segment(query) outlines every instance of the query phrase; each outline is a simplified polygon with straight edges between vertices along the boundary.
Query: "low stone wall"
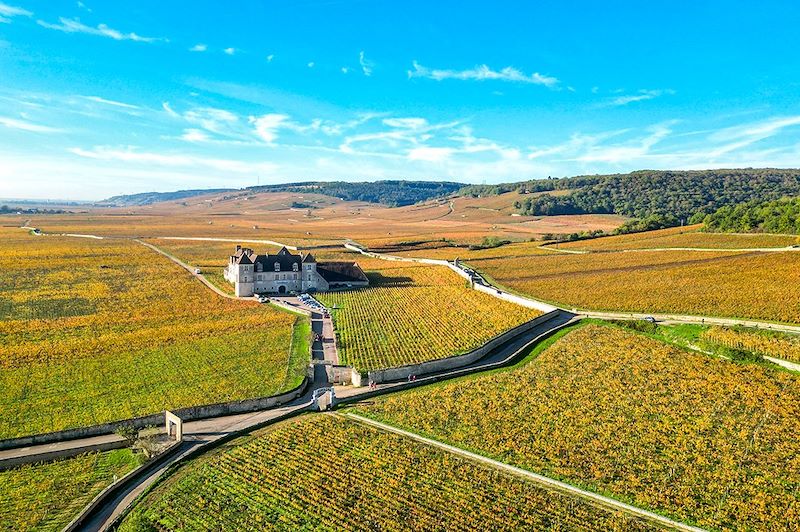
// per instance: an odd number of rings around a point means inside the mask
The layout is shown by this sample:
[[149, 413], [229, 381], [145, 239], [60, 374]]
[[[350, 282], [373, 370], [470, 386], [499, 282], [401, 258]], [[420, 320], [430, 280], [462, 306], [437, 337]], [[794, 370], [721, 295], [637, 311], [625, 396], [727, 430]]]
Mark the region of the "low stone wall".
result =
[[553, 310], [496, 336], [481, 346], [465, 354], [450, 357], [416, 364], [378, 370], [369, 371], [367, 375], [368, 381], [376, 383], [405, 380], [411, 375], [418, 376], [460, 368], [471, 364], [482, 358], [488, 353], [497, 347], [529, 331], [535, 327], [553, 318], [559, 311]]
[[67, 458], [71, 458], [85, 453], [94, 452], [101, 452], [124, 448], [129, 446], [130, 442], [124, 438], [120, 438], [113, 441], [82, 446], [74, 448], [43, 452], [31, 455], [23, 455], [0, 460], [0, 471], [17, 467], [22, 465], [31, 463], [48, 462]]
[[87, 518], [89, 516], [102, 505], [126, 489], [128, 483], [145, 473], [159, 467], [183, 448], [182, 442], [175, 442], [168, 448], [158, 455], [154, 457], [125, 475], [116, 482], [108, 486], [104, 489], [64, 528], [62, 532], [71, 532], [81, 529]]
[[[121, 420], [102, 424], [28, 436], [4, 440], [0, 440], [0, 450], [73, 440], [114, 433], [122, 427], [132, 427], [138, 429], [150, 426], [161, 426], [165, 424], [165, 417], [164, 412], [145, 416]], [[197, 406], [172, 410], [185, 422], [214, 417], [244, 413], [262, 410], [282, 405], [303, 395], [311, 381], [306, 376], [302, 383], [297, 387], [285, 393], [273, 396]]]
[[503, 300], [511, 302], [519, 305], [538, 310], [547, 313], [558, 310], [558, 308], [548, 304], [534, 300], [515, 295], [490, 286], [486, 286], [476, 283], [473, 288], [478, 291], [483, 292]]

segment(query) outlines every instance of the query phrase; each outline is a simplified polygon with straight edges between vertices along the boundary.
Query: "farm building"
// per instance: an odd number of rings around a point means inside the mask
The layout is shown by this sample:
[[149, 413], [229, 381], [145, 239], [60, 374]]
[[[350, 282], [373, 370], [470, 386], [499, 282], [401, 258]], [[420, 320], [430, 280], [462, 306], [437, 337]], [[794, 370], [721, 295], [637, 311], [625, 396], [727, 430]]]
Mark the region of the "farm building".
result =
[[291, 292], [326, 291], [341, 288], [360, 287], [367, 286], [369, 282], [363, 271], [356, 262], [317, 262], [311, 253], [293, 254], [284, 247], [276, 254], [256, 254], [252, 249], [236, 246], [235, 254], [230, 256], [229, 263], [224, 272], [225, 279], [234, 284], [236, 296], [248, 297], [257, 294], [283, 294]]

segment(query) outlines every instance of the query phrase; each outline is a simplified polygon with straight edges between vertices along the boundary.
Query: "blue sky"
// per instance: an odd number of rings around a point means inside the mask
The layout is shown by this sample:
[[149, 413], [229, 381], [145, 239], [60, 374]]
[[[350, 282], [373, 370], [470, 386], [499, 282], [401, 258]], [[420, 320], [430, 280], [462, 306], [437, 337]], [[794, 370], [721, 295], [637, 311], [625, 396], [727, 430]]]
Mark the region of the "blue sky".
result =
[[233, 8], [207, 1], [132, 2], [0, 0], [0, 197], [98, 199], [118, 193], [212, 187], [233, 187], [308, 179], [442, 179], [487, 183], [543, 177], [629, 171], [639, 169], [800, 166], [800, 10], [796, 2], [574, 2], [389, 2], [340, 0], [251, 2]]

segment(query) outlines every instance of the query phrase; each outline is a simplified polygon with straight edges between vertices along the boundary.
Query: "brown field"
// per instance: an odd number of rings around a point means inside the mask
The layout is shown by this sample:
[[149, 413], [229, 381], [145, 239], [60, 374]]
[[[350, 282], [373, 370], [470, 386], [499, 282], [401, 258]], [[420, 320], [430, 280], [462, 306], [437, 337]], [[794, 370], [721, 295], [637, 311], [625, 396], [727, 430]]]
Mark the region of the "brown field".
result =
[[760, 248], [785, 247], [800, 243], [800, 237], [791, 235], [754, 234], [710, 233], [700, 232], [701, 225], [693, 225], [640, 233], [613, 236], [558, 244], [562, 249], [597, 251], [609, 251], [629, 249], [682, 248], [743, 249]]
[[[86, 233], [107, 236], [149, 237], [184, 236], [271, 239], [303, 247], [340, 242], [349, 237], [370, 246], [405, 240], [420, 240], [446, 238], [459, 243], [477, 243], [489, 235], [514, 240], [529, 240], [545, 233], [566, 233], [595, 229], [611, 230], [624, 221], [623, 217], [602, 215], [540, 217], [513, 216], [513, 202], [518, 194], [473, 198], [455, 198], [450, 200], [437, 200], [410, 206], [395, 208], [361, 202], [346, 202], [325, 196], [281, 193], [264, 193], [246, 196], [239, 193], [227, 193], [139, 207], [82, 209], [77, 214], [32, 216], [31, 224], [47, 232]], [[313, 204], [315, 209], [292, 209], [292, 201]]]

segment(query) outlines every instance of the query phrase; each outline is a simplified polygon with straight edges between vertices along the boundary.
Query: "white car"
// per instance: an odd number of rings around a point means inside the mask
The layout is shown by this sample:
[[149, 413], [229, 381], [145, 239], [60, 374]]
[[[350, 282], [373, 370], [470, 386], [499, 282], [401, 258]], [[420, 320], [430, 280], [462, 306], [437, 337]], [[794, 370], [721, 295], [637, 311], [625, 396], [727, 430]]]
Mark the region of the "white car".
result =
[[194, 269], [194, 274], [197, 275], [202, 274], [201, 269], [197, 268]]

